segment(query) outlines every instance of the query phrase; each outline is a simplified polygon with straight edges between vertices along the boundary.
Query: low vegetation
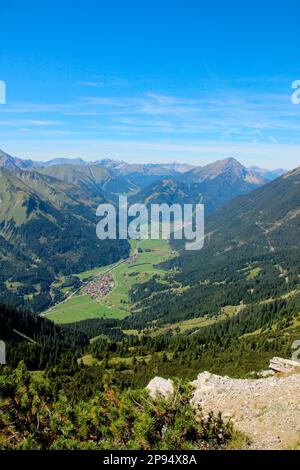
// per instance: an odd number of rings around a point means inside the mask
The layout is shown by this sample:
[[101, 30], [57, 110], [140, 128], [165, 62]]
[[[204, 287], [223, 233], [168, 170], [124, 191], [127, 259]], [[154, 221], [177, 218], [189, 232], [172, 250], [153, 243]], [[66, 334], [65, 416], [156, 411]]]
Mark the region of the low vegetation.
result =
[[226, 449], [231, 445], [235, 435], [231, 424], [223, 422], [222, 418], [211, 413], [207, 416], [201, 415], [200, 411], [191, 407], [188, 387], [178, 386], [176, 393], [168, 399], [152, 399], [143, 391], [128, 391], [120, 392], [109, 385], [86, 401], [81, 400], [71, 403], [63, 391], [55, 395], [48, 379], [43, 377], [35, 378], [29, 374], [22, 363], [13, 371], [7, 368], [0, 372], [0, 449], [59, 450], [86, 449], [132, 449], [157, 450], [174, 449], [178, 450], [197, 449]]

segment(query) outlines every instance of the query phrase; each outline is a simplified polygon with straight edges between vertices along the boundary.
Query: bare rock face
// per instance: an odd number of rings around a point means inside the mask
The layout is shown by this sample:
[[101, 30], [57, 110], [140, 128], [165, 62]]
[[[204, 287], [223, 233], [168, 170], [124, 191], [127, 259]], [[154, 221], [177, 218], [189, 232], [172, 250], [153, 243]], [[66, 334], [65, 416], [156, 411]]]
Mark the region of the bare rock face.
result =
[[285, 373], [289, 373], [294, 372], [298, 370], [300, 371], [300, 363], [296, 361], [281, 358], [277, 357], [273, 357], [270, 361], [270, 366], [269, 364], [270, 369], [274, 371], [275, 372]]
[[146, 388], [146, 389], [149, 393], [149, 395], [153, 398], [157, 398], [161, 396], [166, 399], [171, 395], [174, 393], [174, 385], [172, 380], [159, 377], [155, 377], [155, 378], [151, 380]]
[[214, 378], [219, 377], [219, 376], [214, 375], [209, 372], [206, 371], [200, 374], [199, 374], [196, 380], [190, 383], [195, 388], [200, 390], [205, 393], [210, 391], [214, 386]]

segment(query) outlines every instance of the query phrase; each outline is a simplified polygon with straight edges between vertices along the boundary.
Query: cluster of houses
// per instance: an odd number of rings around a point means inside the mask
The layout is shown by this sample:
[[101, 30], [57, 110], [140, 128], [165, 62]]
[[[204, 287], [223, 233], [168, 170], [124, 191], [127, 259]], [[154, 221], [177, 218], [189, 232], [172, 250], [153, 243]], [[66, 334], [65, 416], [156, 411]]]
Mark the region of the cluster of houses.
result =
[[107, 274], [100, 277], [98, 277], [91, 282], [84, 288], [83, 293], [86, 294], [90, 295], [94, 300], [99, 301], [111, 291], [114, 287], [114, 279], [112, 275], [111, 274]]

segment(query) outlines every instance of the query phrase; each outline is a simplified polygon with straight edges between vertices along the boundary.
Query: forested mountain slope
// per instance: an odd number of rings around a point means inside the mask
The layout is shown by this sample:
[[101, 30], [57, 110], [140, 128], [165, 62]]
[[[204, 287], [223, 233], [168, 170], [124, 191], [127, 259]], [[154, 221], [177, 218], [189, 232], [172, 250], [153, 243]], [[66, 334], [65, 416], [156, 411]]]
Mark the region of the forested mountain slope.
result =
[[136, 285], [130, 294], [135, 302], [140, 302], [141, 313], [131, 319], [132, 324], [145, 323], [158, 319], [162, 323], [175, 322], [179, 320], [206, 315], [214, 315], [223, 307], [229, 305], [252, 304], [293, 290], [299, 283], [299, 275], [300, 243], [299, 239], [300, 219], [300, 170], [299, 168], [247, 195], [234, 200], [206, 219], [206, 236], [204, 249], [197, 252], [187, 252], [177, 243], [177, 248], [181, 249], [180, 256], [164, 265], [174, 273], [170, 275], [168, 290], [157, 281], [151, 285]]
[[0, 167], [0, 300], [13, 305], [41, 309], [49, 303], [49, 286], [57, 274], [68, 274], [113, 262], [122, 257], [128, 255], [130, 245], [125, 241], [100, 241], [96, 236], [96, 218], [95, 214], [97, 205], [104, 200], [101, 196], [93, 197], [87, 192], [76, 186], [54, 178], [32, 171], [25, 171], [18, 169], [11, 171]]
[[0, 339], [6, 343], [6, 355], [7, 363], [13, 366], [17, 366], [20, 361], [25, 361], [28, 367], [35, 369], [42, 369], [51, 364], [54, 366], [59, 360], [60, 354], [69, 357], [73, 353], [88, 344], [88, 338], [82, 333], [63, 329], [49, 321], [34, 314], [19, 311], [13, 308], [0, 304]]

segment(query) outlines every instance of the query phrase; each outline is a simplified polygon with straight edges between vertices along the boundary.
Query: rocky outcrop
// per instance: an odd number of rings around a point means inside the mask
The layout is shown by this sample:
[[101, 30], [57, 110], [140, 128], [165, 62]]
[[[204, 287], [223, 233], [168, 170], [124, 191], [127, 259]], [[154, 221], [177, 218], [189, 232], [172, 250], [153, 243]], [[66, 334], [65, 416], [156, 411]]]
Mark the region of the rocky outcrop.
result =
[[160, 396], [164, 397], [162, 398], [167, 398], [174, 393], [174, 388], [173, 381], [169, 379], [165, 379], [160, 377], [155, 377], [155, 378], [151, 380], [146, 388], [146, 389], [149, 393], [149, 395], [153, 398], [157, 398]]
[[[235, 379], [225, 376], [219, 376], [203, 371], [191, 384], [194, 390], [191, 402], [197, 409], [201, 409], [203, 413], [208, 414], [211, 410], [215, 413], [221, 412], [224, 419], [231, 419], [237, 429], [249, 437], [251, 442], [249, 448], [256, 449], [281, 449], [292, 447], [299, 438], [300, 434], [300, 373], [290, 373], [286, 376], [275, 373], [270, 377], [255, 379]], [[163, 396], [167, 399], [174, 391], [173, 381], [157, 377], [149, 383], [147, 389], [152, 397]], [[285, 365], [285, 372], [292, 361], [275, 359], [274, 364], [278, 372], [277, 364]], [[296, 367], [294, 371], [300, 372], [300, 368]]]
[[298, 370], [299, 370], [300, 373], [300, 362], [295, 361], [281, 358], [277, 357], [275, 357], [271, 359], [270, 363], [269, 368], [275, 372], [282, 373], [290, 373], [294, 372]]
[[211, 411], [222, 413], [223, 418], [231, 418], [236, 428], [246, 434], [251, 440], [250, 448], [257, 449], [283, 449], [291, 446], [299, 439], [300, 433], [300, 373], [286, 376], [279, 376], [275, 374], [273, 377], [257, 379], [235, 379], [219, 376], [205, 372], [198, 375], [197, 379], [193, 382], [194, 392], [192, 403], [201, 408], [204, 413]]

